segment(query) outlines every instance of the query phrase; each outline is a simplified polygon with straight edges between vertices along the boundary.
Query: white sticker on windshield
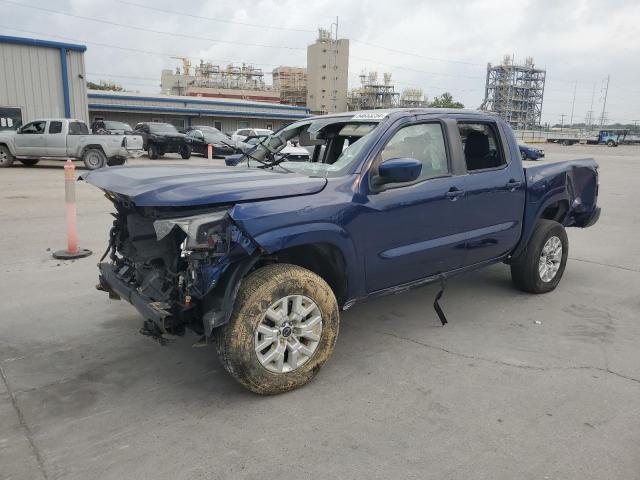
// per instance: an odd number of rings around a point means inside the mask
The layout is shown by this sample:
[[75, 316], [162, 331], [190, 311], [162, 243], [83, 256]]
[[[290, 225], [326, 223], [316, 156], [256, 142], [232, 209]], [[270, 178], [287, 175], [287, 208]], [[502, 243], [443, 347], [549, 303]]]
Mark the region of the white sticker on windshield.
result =
[[377, 112], [374, 111], [370, 112], [362, 112], [357, 114], [352, 117], [352, 120], [380, 120], [386, 117], [390, 113], [386, 112]]

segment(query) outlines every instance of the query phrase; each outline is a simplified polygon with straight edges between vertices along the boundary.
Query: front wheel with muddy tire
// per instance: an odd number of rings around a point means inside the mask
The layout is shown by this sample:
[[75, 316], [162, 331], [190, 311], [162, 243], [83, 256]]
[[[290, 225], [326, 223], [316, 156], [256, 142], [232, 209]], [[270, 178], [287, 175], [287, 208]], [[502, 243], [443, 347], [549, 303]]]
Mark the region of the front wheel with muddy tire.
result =
[[230, 322], [214, 331], [216, 346], [221, 363], [230, 374], [246, 388], [256, 393], [266, 395], [287, 392], [308, 383], [316, 374], [332, 353], [339, 330], [339, 311], [334, 293], [324, 280], [313, 272], [298, 266], [287, 264], [276, 264], [263, 267], [252, 273], [243, 280], [236, 299]]

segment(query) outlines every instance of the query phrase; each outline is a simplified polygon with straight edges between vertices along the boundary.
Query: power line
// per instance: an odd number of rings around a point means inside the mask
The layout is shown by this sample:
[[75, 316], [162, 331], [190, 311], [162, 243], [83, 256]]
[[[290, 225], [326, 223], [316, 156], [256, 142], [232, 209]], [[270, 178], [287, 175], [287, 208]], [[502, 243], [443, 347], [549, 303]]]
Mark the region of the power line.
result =
[[10, 0], [0, 0], [0, 2], [6, 3], [26, 8], [62, 15], [79, 19], [89, 21], [130, 29], [138, 32], [143, 31], [151, 33], [174, 37], [181, 37], [190, 39], [203, 40], [215, 43], [229, 44], [256, 47], [291, 50], [306, 50], [302, 47], [295, 47], [271, 45], [222, 40], [211, 38], [172, 32], [168, 32], [146, 28], [139, 26], [129, 25], [111, 21], [73, 14], [37, 6], [24, 4]]
[[[126, 47], [110, 44], [97, 42], [86, 40], [63, 36], [28, 30], [15, 28], [4, 25], [0, 25], [0, 28], [35, 35], [40, 35], [73, 42], [120, 50], [159, 56], [169, 58], [178, 56], [188, 58], [194, 60], [199, 60], [199, 57], [192, 57], [175, 53], [162, 52], [135, 48], [131, 47]], [[242, 63], [242, 61], [227, 59], [209, 59], [212, 61], [223, 63]], [[275, 64], [246, 61], [246, 58], [243, 62], [255, 65], [268, 66], [279, 66], [279, 64]]]
[[404, 66], [389, 64], [378, 60], [370, 59], [353, 55], [350, 55], [351, 58], [357, 59], [363, 61], [381, 65], [401, 70], [405, 70], [430, 75], [442, 76], [455, 78], [474, 79], [484, 79], [484, 76], [472, 76], [444, 73], [435, 72], [422, 70]]
[[233, 20], [223, 19], [197, 15], [171, 10], [163, 9], [148, 5], [141, 4], [124, 0], [114, 0], [115, 2], [127, 5], [168, 14], [176, 15], [203, 20], [214, 22], [232, 24], [256, 28], [269, 29], [275, 30], [290, 31], [309, 33], [315, 33], [315, 30], [310, 30], [295, 28], [270, 25], [264, 25], [251, 23], [241, 22]]
[[359, 43], [363, 45], [388, 51], [394, 53], [399, 53], [405, 55], [441, 62], [458, 64], [472, 66], [485, 66], [485, 64], [476, 63], [464, 61], [454, 60], [427, 56], [406, 51], [382, 46], [356, 39], [350, 41], [355, 43]]

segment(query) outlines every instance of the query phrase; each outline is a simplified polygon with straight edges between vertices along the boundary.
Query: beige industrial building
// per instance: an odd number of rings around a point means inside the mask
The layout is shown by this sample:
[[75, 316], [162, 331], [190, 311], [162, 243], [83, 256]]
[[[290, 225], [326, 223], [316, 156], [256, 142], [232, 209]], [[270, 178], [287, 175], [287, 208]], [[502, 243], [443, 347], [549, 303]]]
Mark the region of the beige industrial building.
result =
[[168, 95], [181, 95], [201, 97], [221, 98], [280, 103], [280, 92], [265, 84], [263, 71], [249, 64], [243, 64], [239, 66], [231, 64], [223, 67], [201, 60], [199, 64], [192, 67], [190, 59], [184, 57], [174, 57], [182, 60], [182, 69], [178, 68], [174, 71], [167, 68], [161, 72], [161, 93]]
[[0, 35], [0, 129], [14, 129], [21, 125], [37, 118], [57, 117], [74, 118], [84, 120], [88, 118], [84, 57], [86, 46], [27, 38], [6, 36]]
[[318, 38], [315, 43], [307, 47], [307, 108], [314, 113], [330, 113], [347, 111], [348, 107], [347, 93], [348, 89], [349, 39], [333, 39], [330, 32], [324, 29], [320, 29]]

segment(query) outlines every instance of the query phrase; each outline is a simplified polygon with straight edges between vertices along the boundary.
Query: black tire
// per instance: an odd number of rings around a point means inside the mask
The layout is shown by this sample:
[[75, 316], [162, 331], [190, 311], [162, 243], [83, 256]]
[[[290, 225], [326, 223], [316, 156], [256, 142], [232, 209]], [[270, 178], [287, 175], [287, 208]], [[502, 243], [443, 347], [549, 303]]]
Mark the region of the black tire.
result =
[[126, 160], [121, 158], [113, 158], [108, 161], [108, 165], [111, 166], [120, 166], [125, 164]]
[[89, 170], [95, 170], [103, 167], [107, 164], [107, 160], [106, 156], [102, 150], [95, 148], [89, 148], [84, 152], [83, 156], [83, 160], [85, 167]]
[[521, 159], [524, 161], [526, 161], [528, 158], [527, 154], [525, 153], [527, 152], [522, 151], [521, 154]]
[[0, 145], [0, 168], [6, 168], [11, 167], [14, 161], [14, 157], [6, 146]]
[[[339, 313], [336, 299], [330, 287], [321, 277], [301, 267], [288, 264], [274, 264], [257, 269], [242, 281], [229, 323], [216, 329], [214, 333], [219, 358], [225, 369], [243, 386], [253, 392], [264, 395], [280, 394], [297, 388], [311, 381], [332, 353], [339, 330]], [[319, 309], [322, 320], [322, 329], [313, 354], [297, 368], [285, 373], [276, 373], [269, 370], [261, 363], [255, 350], [256, 329], [265, 317], [265, 312], [280, 299], [290, 295], [302, 295], [313, 301]], [[284, 341], [279, 336], [277, 342]]]
[[183, 159], [189, 159], [191, 156], [191, 149], [188, 145], [184, 145], [180, 147], [180, 154]]
[[[512, 279], [517, 288], [524, 291], [537, 294], [549, 292], [556, 288], [560, 281], [565, 269], [569, 250], [568, 239], [564, 227], [556, 221], [540, 219], [537, 223], [526, 247], [519, 257], [513, 260], [511, 264], [511, 273]], [[560, 240], [562, 247], [562, 252], [558, 269], [553, 278], [548, 281], [543, 281], [540, 274], [539, 265], [543, 249], [548, 240], [555, 236]]]
[[612, 140], [608, 140], [607, 143], [606, 143], [608, 147], [612, 147], [615, 146], [615, 142]]
[[147, 152], [149, 160], [150, 159], [157, 159], [158, 157], [158, 150], [156, 145], [154, 144], [149, 144], [147, 148]]
[[20, 159], [19, 161], [25, 166], [27, 167], [31, 167], [36, 165], [39, 161], [39, 159]]

